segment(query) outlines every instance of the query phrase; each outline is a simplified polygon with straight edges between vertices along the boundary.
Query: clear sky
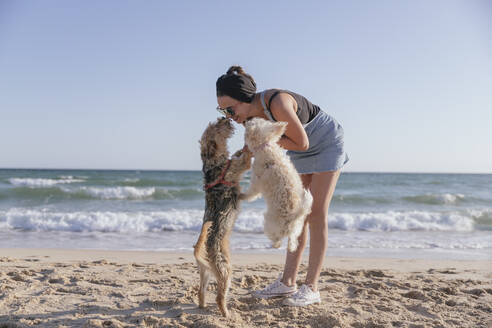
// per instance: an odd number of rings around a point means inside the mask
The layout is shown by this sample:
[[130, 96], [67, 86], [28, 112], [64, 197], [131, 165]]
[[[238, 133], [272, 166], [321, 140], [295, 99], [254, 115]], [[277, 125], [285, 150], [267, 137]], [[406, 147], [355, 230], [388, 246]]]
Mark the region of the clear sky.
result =
[[[119, 1], [20, 1], [0, 0], [0, 167], [39, 168], [178, 169], [201, 169], [198, 141], [206, 125], [216, 118], [215, 80], [231, 65], [239, 64], [255, 78], [259, 90], [270, 88], [284, 88], [300, 93], [335, 117], [345, 128], [346, 146], [351, 160], [345, 171], [406, 172], [492, 172], [492, 1], [421, 0], [403, 1]], [[230, 147], [233, 151], [242, 146], [243, 127], [239, 127]]]

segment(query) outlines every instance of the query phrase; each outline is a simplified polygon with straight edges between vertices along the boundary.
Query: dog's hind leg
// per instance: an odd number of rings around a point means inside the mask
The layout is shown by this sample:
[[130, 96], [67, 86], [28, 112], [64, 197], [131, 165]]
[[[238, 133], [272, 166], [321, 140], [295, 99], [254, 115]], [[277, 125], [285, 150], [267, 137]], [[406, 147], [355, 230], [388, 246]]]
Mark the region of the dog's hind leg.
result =
[[219, 309], [224, 317], [228, 317], [229, 313], [226, 302], [227, 302], [227, 296], [231, 281], [231, 272], [232, 270], [230, 264], [226, 261], [220, 261], [217, 265], [217, 270], [219, 274], [217, 281], [217, 294], [216, 301], [218, 305]]
[[218, 305], [220, 311], [224, 317], [228, 317], [229, 313], [226, 302], [227, 302], [227, 297], [228, 291], [230, 287], [231, 281], [231, 275], [232, 269], [229, 258], [228, 247], [228, 242], [226, 237], [226, 240], [221, 240], [220, 248], [217, 253], [211, 256], [213, 259], [213, 270], [216, 276], [217, 280], [217, 294], [216, 301]]
[[206, 247], [206, 242], [208, 235], [208, 230], [212, 222], [208, 221], [204, 223], [199, 238], [194, 248], [194, 255], [196, 259], [199, 268], [200, 276], [199, 301], [199, 307], [204, 308], [206, 303], [205, 298], [207, 288], [210, 278], [210, 269]]
[[200, 278], [199, 297], [199, 307], [201, 308], [205, 308], [206, 306], [206, 301], [205, 297], [207, 288], [210, 280], [210, 269], [203, 265], [199, 265]]
[[279, 214], [275, 211], [270, 210], [272, 209], [267, 209], [267, 212], [264, 213], [264, 232], [268, 238], [272, 241], [272, 247], [276, 248], [280, 247], [282, 242], [282, 238], [286, 236], [287, 232], [283, 226], [283, 218], [279, 216]]
[[227, 308], [227, 296], [231, 282], [230, 269], [226, 270], [228, 271], [227, 276], [225, 276], [221, 279], [217, 281], [217, 298], [216, 300], [220, 311], [224, 317], [228, 317], [229, 315], [229, 311]]

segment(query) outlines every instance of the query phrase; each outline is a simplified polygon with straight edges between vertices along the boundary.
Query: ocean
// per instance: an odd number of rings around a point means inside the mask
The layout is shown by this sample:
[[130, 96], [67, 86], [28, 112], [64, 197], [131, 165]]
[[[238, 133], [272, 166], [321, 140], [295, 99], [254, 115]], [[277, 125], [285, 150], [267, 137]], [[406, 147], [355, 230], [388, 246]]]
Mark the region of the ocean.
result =
[[[51, 170], [16, 169], [0, 169], [0, 248], [67, 248], [86, 249], [172, 251], [191, 251], [200, 231], [204, 210], [204, 192], [202, 188], [202, 173], [197, 171]], [[362, 173], [342, 172], [329, 211], [329, 241], [328, 256], [376, 257], [446, 259], [492, 259], [492, 174], [450, 174]], [[259, 199], [250, 203], [243, 202], [231, 239], [232, 252], [285, 252], [285, 242], [280, 250], [274, 249], [263, 233], [264, 199]], [[250, 181], [248, 173], [240, 183], [245, 189]]]

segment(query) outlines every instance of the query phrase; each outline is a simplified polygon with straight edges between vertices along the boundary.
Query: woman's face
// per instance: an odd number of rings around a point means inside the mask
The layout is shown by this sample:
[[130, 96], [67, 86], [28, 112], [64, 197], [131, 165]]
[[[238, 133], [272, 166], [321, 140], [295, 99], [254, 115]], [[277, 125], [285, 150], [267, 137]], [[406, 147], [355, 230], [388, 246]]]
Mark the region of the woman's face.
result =
[[226, 117], [231, 118], [236, 122], [240, 124], [244, 123], [248, 116], [249, 110], [249, 104], [235, 99], [228, 96], [221, 96], [217, 98], [219, 108], [226, 111]]

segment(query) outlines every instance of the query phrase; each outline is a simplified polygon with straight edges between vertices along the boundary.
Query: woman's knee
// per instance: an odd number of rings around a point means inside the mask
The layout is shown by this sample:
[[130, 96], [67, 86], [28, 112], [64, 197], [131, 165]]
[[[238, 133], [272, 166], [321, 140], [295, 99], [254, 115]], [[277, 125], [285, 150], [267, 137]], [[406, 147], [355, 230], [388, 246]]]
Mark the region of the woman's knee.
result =
[[311, 226], [318, 228], [327, 226], [328, 222], [328, 214], [323, 211], [313, 211], [308, 215], [307, 219], [307, 223]]

